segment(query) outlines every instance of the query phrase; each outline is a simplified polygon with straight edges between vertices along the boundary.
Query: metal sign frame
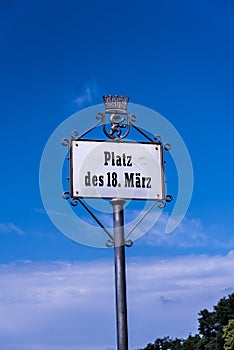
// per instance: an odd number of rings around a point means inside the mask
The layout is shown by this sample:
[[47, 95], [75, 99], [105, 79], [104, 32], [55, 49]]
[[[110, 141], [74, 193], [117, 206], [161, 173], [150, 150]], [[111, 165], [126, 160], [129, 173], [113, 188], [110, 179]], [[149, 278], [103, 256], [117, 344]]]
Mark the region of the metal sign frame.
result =
[[[164, 164], [164, 151], [169, 151], [171, 148], [171, 144], [167, 142], [163, 143], [160, 135], [153, 136], [154, 138], [136, 124], [137, 117], [134, 113], [130, 115], [127, 111], [127, 104], [130, 98], [116, 95], [114, 96], [111, 95], [107, 96], [102, 96], [105, 104], [105, 112], [100, 112], [96, 114], [97, 122], [82, 134], [80, 136], [77, 130], [72, 130], [70, 139], [66, 138], [62, 139], [62, 145], [68, 147], [69, 173], [68, 177], [69, 185], [69, 190], [63, 192], [63, 198], [70, 201], [72, 206], [76, 206], [85, 197], [74, 195], [72, 191], [71, 177], [73, 172], [71, 165], [71, 144], [73, 141], [88, 140], [83, 138], [86, 136], [97, 127], [102, 126], [103, 133], [108, 138], [112, 140], [111, 142], [127, 142], [124, 140], [128, 135], [132, 127], [135, 130], [144, 137], [148, 141], [140, 142], [136, 142], [136, 144], [153, 144], [160, 145], [162, 152], [162, 172], [165, 173]], [[148, 199], [155, 202], [152, 207], [157, 204], [159, 208], [164, 208], [167, 202], [172, 201], [172, 196], [166, 193], [165, 176], [164, 181], [163, 198]], [[108, 142], [107, 138], [102, 140], [94, 140], [98, 142]], [[94, 197], [86, 197], [90, 199]], [[128, 199], [134, 199], [133, 197]]]

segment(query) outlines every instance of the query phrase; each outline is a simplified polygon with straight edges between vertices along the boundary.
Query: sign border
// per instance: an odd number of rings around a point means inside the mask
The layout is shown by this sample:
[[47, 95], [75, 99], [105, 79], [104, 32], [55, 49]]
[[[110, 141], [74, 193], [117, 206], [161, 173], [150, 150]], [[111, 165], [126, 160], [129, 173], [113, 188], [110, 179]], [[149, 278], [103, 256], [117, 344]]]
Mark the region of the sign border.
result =
[[[164, 147], [162, 143], [160, 142], [139, 142], [120, 140], [122, 141], [116, 140], [118, 141], [108, 140], [104, 140], [82, 139], [84, 140], [78, 139], [79, 140], [71, 139], [69, 145], [69, 186], [70, 198], [72, 198], [76, 200], [79, 199], [113, 199], [113, 197], [111, 196], [107, 196], [103, 197], [103, 196], [98, 197], [86, 196], [78, 196], [80, 195], [75, 196], [73, 192], [74, 192], [73, 185], [73, 163], [72, 161], [73, 157], [72, 146], [73, 142], [82, 142], [109, 143], [111, 144], [116, 143], [135, 144], [142, 145], [153, 145], [158, 146], [160, 147], [161, 165], [162, 190], [162, 198], [152, 198], [124, 197], [125, 200], [142, 200], [157, 201], [161, 202], [166, 200], [166, 185], [164, 159]], [[122, 198], [115, 197], [115, 198], [122, 199]]]

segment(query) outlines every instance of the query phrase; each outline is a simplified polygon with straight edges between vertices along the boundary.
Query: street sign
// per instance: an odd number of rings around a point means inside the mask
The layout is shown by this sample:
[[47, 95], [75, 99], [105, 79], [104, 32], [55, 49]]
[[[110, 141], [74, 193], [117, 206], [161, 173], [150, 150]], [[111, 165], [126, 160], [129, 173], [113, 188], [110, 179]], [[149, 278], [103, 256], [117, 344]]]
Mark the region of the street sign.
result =
[[[104, 95], [103, 99], [105, 111], [96, 111], [96, 122], [85, 131], [82, 125], [81, 133], [74, 129], [70, 135], [70, 139], [66, 137], [62, 139], [62, 145], [68, 147], [69, 173], [69, 189], [63, 192], [63, 198], [69, 201], [73, 207], [78, 206], [77, 211], [82, 206], [96, 223], [95, 227], [95, 237], [99, 236], [97, 230], [98, 226], [107, 234], [106, 247], [114, 247], [115, 284], [116, 308], [117, 350], [128, 350], [128, 335], [127, 312], [125, 251], [125, 246], [130, 247], [133, 243], [131, 236], [145, 218], [156, 205], [162, 210], [172, 199], [172, 195], [166, 194], [164, 170], [164, 151], [170, 150], [171, 146], [168, 142], [163, 144], [159, 135], [152, 137], [152, 133], [137, 125], [138, 116], [127, 111], [129, 97], [114, 95]], [[109, 224], [105, 226], [92, 209], [90, 201], [82, 200], [87, 198], [102, 199], [109, 199], [113, 212], [113, 221], [112, 230], [109, 230]], [[151, 200], [150, 206], [140, 211], [140, 215], [135, 216], [126, 226], [128, 232], [125, 235], [124, 212], [124, 206], [127, 200]], [[94, 130], [100, 139], [100, 130], [104, 139], [95, 140], [84, 138]], [[144, 137], [145, 142], [138, 142], [127, 138], [130, 134]], [[72, 224], [76, 223], [79, 230], [79, 219], [72, 218]], [[62, 218], [62, 231], [64, 232], [65, 222]], [[148, 108], [145, 116], [148, 121]], [[86, 229], [81, 234], [87, 235]], [[59, 168], [56, 166], [56, 176]], [[76, 211], [69, 210], [69, 214]], [[69, 238], [73, 237], [69, 231]], [[88, 222], [89, 227], [93, 226]], [[135, 237], [139, 237], [139, 232]], [[55, 187], [57, 183], [55, 178]], [[77, 229], [75, 233], [77, 238]]]
[[165, 183], [164, 174], [163, 145], [160, 143], [144, 143], [117, 141], [71, 140], [70, 145], [70, 193], [72, 198], [110, 198], [156, 200], [165, 200]]

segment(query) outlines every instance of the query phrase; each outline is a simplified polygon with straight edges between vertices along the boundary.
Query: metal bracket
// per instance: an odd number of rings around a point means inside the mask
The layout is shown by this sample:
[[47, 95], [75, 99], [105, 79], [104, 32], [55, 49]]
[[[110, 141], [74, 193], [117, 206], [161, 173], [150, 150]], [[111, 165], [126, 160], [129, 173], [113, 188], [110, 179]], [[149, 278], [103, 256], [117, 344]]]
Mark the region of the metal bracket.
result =
[[[78, 198], [77, 199], [71, 198], [71, 205], [76, 206], [80, 203], [92, 217], [104, 231], [109, 237], [110, 239], [107, 241], [109, 245], [105, 244], [108, 246], [113, 246], [113, 237], [112, 235], [105, 227], [102, 223], [97, 217], [91, 210], [89, 207], [82, 199]], [[67, 191], [63, 193], [63, 199], [67, 200], [70, 199], [69, 191], [68, 193]], [[111, 243], [112, 245], [110, 245]]]

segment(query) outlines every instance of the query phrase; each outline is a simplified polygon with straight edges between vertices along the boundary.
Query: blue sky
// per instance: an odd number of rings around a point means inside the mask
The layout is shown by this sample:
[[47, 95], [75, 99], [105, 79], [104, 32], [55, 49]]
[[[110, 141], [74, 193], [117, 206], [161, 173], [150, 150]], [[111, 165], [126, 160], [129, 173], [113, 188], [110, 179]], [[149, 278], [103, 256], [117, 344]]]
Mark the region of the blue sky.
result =
[[[1, 175], [0, 260], [1, 276], [0, 306], [3, 317], [0, 321], [1, 347], [6, 350], [69, 349], [98, 350], [115, 348], [114, 296], [113, 287], [113, 251], [109, 249], [97, 249], [76, 244], [58, 231], [44, 212], [39, 189], [39, 169], [42, 152], [52, 132], [67, 118], [81, 109], [101, 103], [103, 94], [116, 93], [128, 95], [131, 102], [152, 108], [168, 119], [180, 133], [190, 153], [194, 171], [194, 189], [191, 203], [183, 223], [169, 236], [163, 232], [174, 203], [168, 205], [159, 223], [127, 250], [130, 348], [134, 349], [165, 335], [184, 337], [196, 330], [197, 313], [201, 308], [213, 306], [220, 297], [233, 291], [232, 273], [234, 264], [233, 211], [233, 162], [232, 141], [233, 137], [234, 23], [234, 4], [232, 0], [194, 1], [118, 1], [87, 2], [73, 1], [25, 1], [19, 3], [15, 1], [1, 2], [0, 29], [1, 57], [0, 64], [2, 164]], [[177, 183], [169, 155], [167, 162], [168, 191], [174, 193]]]

